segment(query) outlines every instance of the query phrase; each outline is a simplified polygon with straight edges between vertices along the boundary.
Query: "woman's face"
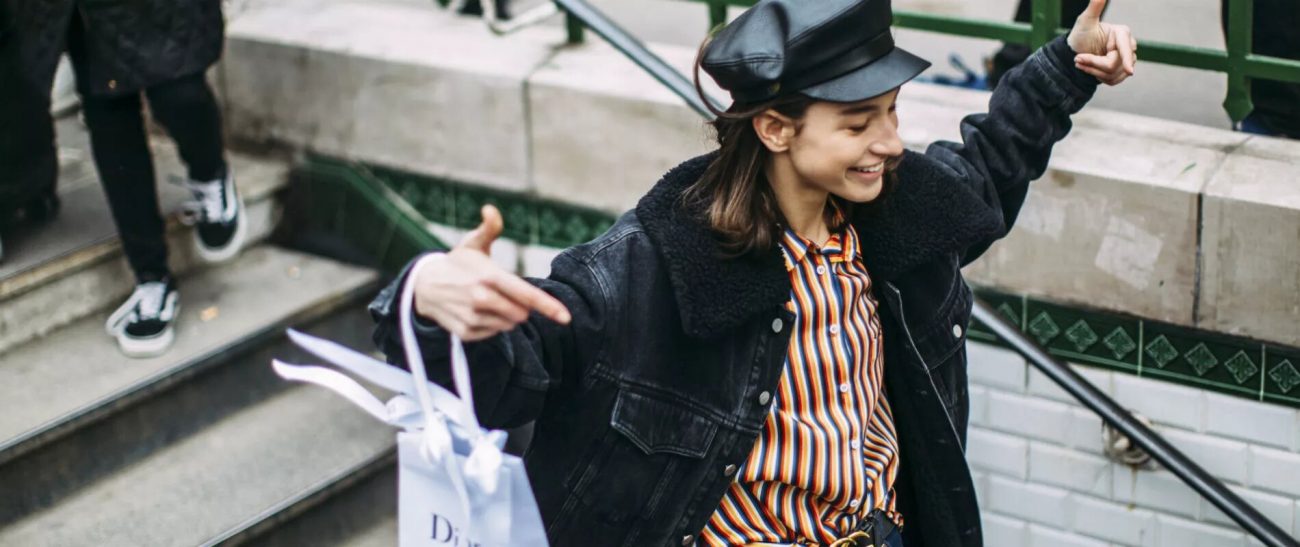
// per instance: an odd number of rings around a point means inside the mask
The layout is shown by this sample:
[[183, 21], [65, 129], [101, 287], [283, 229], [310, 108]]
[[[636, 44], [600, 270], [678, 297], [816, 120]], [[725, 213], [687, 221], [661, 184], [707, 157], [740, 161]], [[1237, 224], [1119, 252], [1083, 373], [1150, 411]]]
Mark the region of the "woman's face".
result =
[[882, 95], [854, 103], [838, 103], [818, 101], [811, 105], [800, 122], [800, 129], [788, 140], [788, 161], [801, 184], [828, 192], [851, 202], [864, 203], [876, 199], [882, 192], [886, 161], [903, 155], [903, 146], [897, 132], [898, 122], [895, 108], [898, 88]]

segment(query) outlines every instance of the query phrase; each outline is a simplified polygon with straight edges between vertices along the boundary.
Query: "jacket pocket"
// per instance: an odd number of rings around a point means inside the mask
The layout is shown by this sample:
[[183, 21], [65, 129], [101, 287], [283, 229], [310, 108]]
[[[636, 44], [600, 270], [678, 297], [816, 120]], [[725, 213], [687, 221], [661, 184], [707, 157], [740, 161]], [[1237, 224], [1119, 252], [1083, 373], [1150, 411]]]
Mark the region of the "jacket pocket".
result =
[[585, 516], [579, 515], [579, 519], [624, 527], [635, 518], [649, 518], [660, 509], [667, 494], [677, 488], [677, 483], [687, 470], [705, 457], [718, 430], [718, 425], [710, 420], [672, 402], [623, 388], [618, 393], [605, 434], [599, 437], [599, 445], [583, 471], [571, 486]]
[[633, 392], [624, 390], [619, 393], [609, 425], [624, 436], [647, 456], [657, 454], [675, 454], [691, 458], [703, 458], [717, 430], [717, 424], [677, 405]]

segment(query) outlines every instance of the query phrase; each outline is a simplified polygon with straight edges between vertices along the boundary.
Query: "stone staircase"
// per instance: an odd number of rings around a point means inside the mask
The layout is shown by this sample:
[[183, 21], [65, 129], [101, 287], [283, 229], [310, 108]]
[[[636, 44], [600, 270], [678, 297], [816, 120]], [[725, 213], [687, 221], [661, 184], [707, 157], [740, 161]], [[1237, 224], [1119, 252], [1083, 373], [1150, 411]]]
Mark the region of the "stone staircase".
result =
[[[0, 460], [0, 545], [375, 545], [395, 545], [395, 492], [393, 432], [331, 393], [281, 381], [268, 366], [273, 356], [300, 363], [312, 360], [286, 343], [284, 329], [297, 328], [366, 349], [372, 325], [363, 308], [379, 286], [376, 272], [265, 243], [279, 216], [280, 196], [288, 183], [288, 161], [232, 153], [231, 159], [251, 223], [249, 247], [236, 259], [218, 266], [200, 266], [191, 249], [191, 230], [175, 221], [175, 213], [186, 191], [160, 183], [159, 193], [168, 218], [173, 267], [180, 277], [182, 307], [175, 344], [166, 355], [149, 359], [124, 358], [102, 328], [106, 316], [134, 286], [89, 159], [84, 133], [74, 119], [60, 120], [62, 213], [49, 224], [6, 233], [6, 257], [0, 266]], [[169, 142], [155, 137], [155, 156], [161, 180], [169, 173], [183, 173]]]

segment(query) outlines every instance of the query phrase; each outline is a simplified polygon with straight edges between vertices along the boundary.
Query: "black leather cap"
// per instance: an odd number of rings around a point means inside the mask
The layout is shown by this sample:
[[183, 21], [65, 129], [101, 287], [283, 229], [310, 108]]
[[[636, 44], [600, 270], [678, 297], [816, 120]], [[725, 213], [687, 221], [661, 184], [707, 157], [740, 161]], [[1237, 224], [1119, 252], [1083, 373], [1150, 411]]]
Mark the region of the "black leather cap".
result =
[[762, 0], [720, 31], [706, 48], [700, 67], [738, 102], [752, 103], [798, 92], [816, 99], [838, 102], [855, 102], [885, 93], [910, 80], [929, 67], [930, 63], [894, 45], [890, 29], [892, 13], [890, 0]]

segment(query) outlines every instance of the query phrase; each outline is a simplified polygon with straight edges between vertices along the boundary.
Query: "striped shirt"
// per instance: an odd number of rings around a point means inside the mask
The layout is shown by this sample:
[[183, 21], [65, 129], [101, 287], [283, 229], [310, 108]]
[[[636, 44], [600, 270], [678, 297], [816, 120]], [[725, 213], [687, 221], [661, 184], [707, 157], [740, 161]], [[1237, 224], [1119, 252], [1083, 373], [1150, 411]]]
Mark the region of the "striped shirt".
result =
[[774, 403], [752, 452], [700, 536], [700, 544], [714, 546], [765, 543], [825, 544], [848, 535], [873, 508], [883, 509], [896, 523], [903, 523], [895, 509], [893, 487], [898, 465], [898, 447], [892, 414], [883, 392], [882, 335], [871, 281], [861, 259], [857, 234], [851, 226], [834, 235], [820, 248], [787, 228], [781, 243], [793, 292], [787, 306], [797, 317]]

